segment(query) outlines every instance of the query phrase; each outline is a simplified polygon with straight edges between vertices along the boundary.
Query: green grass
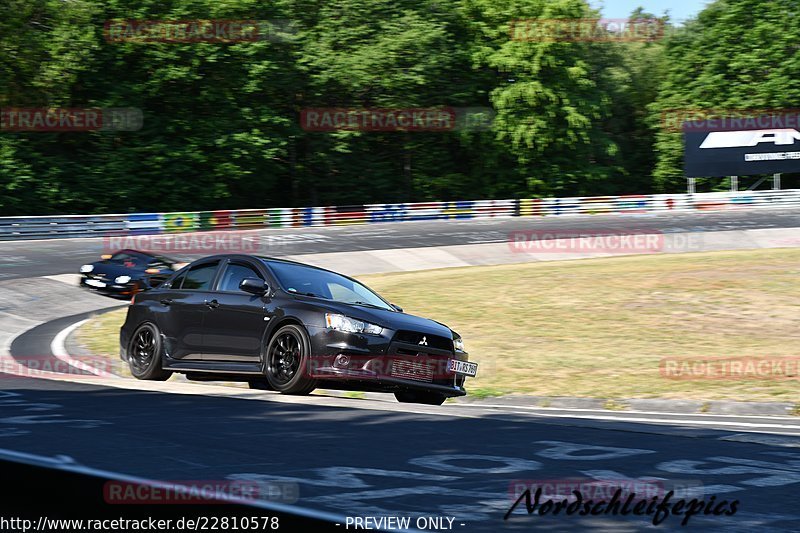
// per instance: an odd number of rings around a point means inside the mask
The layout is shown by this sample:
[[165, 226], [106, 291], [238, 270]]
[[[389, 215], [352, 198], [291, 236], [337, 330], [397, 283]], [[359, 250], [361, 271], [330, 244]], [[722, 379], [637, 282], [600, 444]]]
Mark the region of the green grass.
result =
[[125, 319], [127, 312], [127, 307], [96, 316], [75, 331], [75, 340], [82, 345], [94, 355], [109, 357], [113, 363], [114, 373], [131, 378], [129, 368], [119, 357], [119, 330]]
[[478, 387], [474, 388], [469, 388], [469, 395], [471, 398], [484, 399], [488, 398], [501, 396], [505, 394], [505, 392], [500, 390], [489, 388]]
[[[480, 363], [478, 378], [468, 380], [467, 388], [474, 396], [487, 397], [509, 392], [549, 397], [642, 398], [797, 402], [798, 380], [670, 380], [661, 376], [658, 362], [665, 357], [799, 356], [800, 348], [800, 249], [767, 250], [625, 257], [548, 263], [457, 268], [415, 272], [361, 276], [366, 283], [410, 313], [430, 317], [448, 324], [463, 336], [471, 359]], [[82, 327], [77, 335], [95, 353], [118, 354], [118, 329], [126, 314], [124, 310], [110, 313]]]

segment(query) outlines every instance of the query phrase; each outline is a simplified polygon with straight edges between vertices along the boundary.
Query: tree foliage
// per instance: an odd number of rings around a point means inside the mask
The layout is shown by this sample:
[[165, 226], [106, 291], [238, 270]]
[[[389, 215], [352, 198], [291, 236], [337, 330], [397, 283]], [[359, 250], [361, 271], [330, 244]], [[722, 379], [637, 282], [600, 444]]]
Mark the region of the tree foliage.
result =
[[[625, 194], [682, 189], [680, 136], [660, 130], [657, 117], [664, 108], [715, 106], [775, 107], [792, 105], [798, 94], [797, 15], [791, 1], [719, 0], [707, 7], [698, 18], [664, 42], [568, 42], [512, 38], [513, 21], [599, 18], [586, 0], [280, 0], [268, 3], [249, 0], [0, 0], [0, 107], [130, 107], [143, 110], [143, 128], [134, 132], [0, 132], [0, 214], [154, 211], [568, 195]], [[489, 128], [433, 132], [306, 131], [299, 123], [302, 109], [317, 108], [487, 108], [497, 115]], [[280, 38], [236, 43], [169, 43], [109, 42], [102, 31], [107, 20], [237, 19], [278, 21], [284, 30]], [[632, 17], [645, 20], [654, 16], [637, 9]]]

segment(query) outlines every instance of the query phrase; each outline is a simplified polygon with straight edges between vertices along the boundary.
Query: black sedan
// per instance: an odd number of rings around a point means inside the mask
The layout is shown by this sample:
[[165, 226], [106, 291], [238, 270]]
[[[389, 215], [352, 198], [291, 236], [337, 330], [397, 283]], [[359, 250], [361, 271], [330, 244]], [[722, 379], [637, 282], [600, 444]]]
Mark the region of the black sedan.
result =
[[80, 286], [94, 291], [113, 296], [130, 297], [139, 292], [157, 286], [170, 276], [186, 263], [179, 263], [172, 259], [135, 250], [124, 249], [115, 253], [101, 256], [101, 260], [80, 266]]
[[132, 373], [137, 379], [167, 380], [173, 372], [183, 373], [191, 380], [249, 381], [251, 387], [270, 389], [287, 394], [307, 394], [319, 386], [329, 389], [393, 392], [399, 401], [439, 405], [448, 397], [465, 396], [464, 377], [476, 375], [477, 364], [469, 362], [460, 336], [442, 323], [405, 313], [356, 280], [324, 269], [288, 261], [248, 255], [218, 255], [196, 261], [180, 270], [157, 288], [135, 295], [120, 333], [121, 358], [128, 362]]

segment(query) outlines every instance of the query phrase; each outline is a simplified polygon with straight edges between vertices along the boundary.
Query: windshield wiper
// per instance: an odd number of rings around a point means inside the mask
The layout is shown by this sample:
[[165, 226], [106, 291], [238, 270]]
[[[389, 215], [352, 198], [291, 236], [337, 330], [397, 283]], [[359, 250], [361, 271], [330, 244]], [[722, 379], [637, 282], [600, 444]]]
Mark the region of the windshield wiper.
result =
[[295, 290], [288, 290], [287, 292], [291, 294], [295, 294], [307, 296], [320, 298], [325, 299], [329, 299], [327, 297], [313, 293], [309, 292], [299, 292]]
[[374, 308], [379, 309], [388, 310], [387, 308], [383, 307], [373, 304], [361, 301], [357, 301], [353, 302], [347, 302], [356, 305], [360, 305]]

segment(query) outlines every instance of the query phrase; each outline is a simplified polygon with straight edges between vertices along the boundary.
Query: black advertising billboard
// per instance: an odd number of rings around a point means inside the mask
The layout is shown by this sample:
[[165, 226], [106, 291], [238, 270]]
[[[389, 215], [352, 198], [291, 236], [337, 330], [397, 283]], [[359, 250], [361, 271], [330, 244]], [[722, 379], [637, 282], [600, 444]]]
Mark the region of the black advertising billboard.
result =
[[733, 115], [682, 122], [685, 147], [685, 172], [687, 177], [739, 176], [765, 174], [800, 172], [800, 111], [794, 111], [753, 116]]

